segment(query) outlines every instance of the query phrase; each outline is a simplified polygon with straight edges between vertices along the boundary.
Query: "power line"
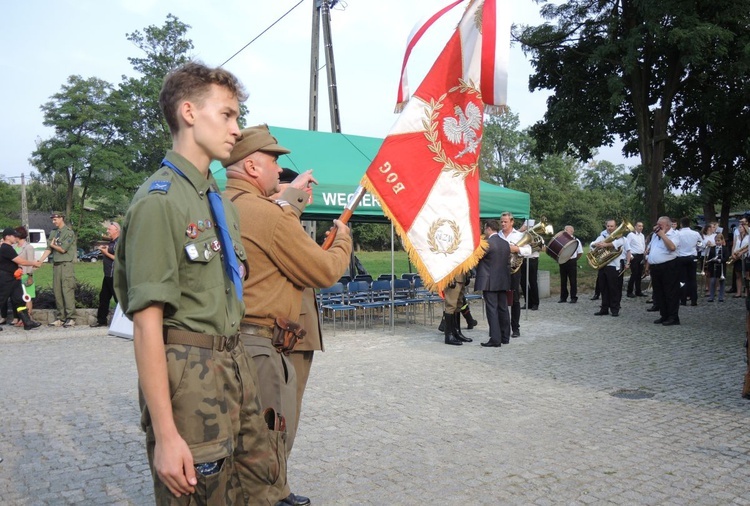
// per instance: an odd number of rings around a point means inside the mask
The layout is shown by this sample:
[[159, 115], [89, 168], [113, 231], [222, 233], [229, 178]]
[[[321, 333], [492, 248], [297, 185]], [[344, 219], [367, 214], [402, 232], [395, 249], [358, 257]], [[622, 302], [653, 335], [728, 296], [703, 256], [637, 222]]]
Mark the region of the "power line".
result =
[[290, 13], [301, 4], [305, 1], [301, 0], [265, 29], [261, 33], [255, 37], [239, 50], [228, 59], [219, 66], [223, 66], [244, 50], [255, 41], [259, 38]]

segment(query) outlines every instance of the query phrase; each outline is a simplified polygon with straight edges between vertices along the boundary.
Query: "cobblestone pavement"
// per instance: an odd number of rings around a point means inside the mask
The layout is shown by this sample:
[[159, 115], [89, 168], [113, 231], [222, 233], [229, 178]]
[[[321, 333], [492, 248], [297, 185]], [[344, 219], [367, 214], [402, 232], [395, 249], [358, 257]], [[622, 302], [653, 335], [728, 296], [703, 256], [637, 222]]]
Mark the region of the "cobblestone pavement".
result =
[[[461, 347], [445, 346], [435, 328], [399, 322], [394, 333], [380, 327], [327, 331], [325, 353], [317, 353], [305, 400], [300, 430], [290, 462], [291, 489], [312, 498], [314, 505], [526, 504], [750, 504], [750, 416], [750, 402], [740, 398], [744, 371], [744, 300], [681, 307], [681, 326], [667, 327], [651, 324], [658, 314], [646, 312], [645, 299], [624, 299], [620, 318], [593, 315], [598, 305], [583, 294], [576, 305], [558, 304], [556, 298], [543, 300], [539, 310], [522, 314], [521, 337], [497, 350], [479, 347], [488, 334], [479, 303], [472, 308], [481, 326], [466, 332], [475, 342]], [[101, 329], [44, 329], [28, 332], [7, 328], [0, 335], [2, 381], [0, 455], [0, 504], [152, 504], [153, 498], [137, 409], [136, 376], [131, 341], [104, 336]]]

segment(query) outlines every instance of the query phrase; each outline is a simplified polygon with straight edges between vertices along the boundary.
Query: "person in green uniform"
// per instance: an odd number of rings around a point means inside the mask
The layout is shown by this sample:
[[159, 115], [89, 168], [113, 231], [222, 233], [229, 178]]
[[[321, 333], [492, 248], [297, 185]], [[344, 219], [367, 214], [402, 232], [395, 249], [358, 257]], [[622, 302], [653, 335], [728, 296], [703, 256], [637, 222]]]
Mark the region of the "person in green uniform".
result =
[[57, 230], [52, 231], [48, 240], [48, 246], [39, 261], [43, 262], [50, 256], [53, 263], [53, 289], [56, 307], [55, 314], [55, 321], [48, 325], [57, 327], [61, 326], [68, 327], [74, 326], [76, 313], [75, 304], [75, 291], [76, 283], [74, 267], [73, 263], [76, 257], [77, 250], [75, 233], [65, 222], [65, 215], [59, 212], [52, 212], [51, 219]]
[[239, 136], [239, 103], [247, 97], [239, 81], [228, 71], [193, 62], [180, 66], [166, 77], [158, 101], [171, 131], [173, 145], [157, 171], [137, 190], [123, 222], [115, 259], [114, 288], [125, 315], [133, 321], [135, 358], [139, 377], [139, 395], [148, 457], [154, 482], [156, 504], [272, 505], [282, 498], [274, 495], [278, 482], [286, 476], [285, 435], [282, 429], [283, 422], [275, 412], [261, 413], [256, 384], [257, 373], [237, 334], [245, 309], [242, 299], [242, 279], [247, 271], [246, 255], [240, 238], [236, 209], [222, 198], [208, 166], [212, 159], [227, 159]]
[[[324, 250], [304, 231], [299, 221], [299, 215], [289, 202], [271, 198], [278, 190], [281, 168], [278, 164], [278, 156], [290, 151], [278, 144], [265, 124], [244, 129], [230, 157], [223, 162], [227, 170], [227, 187], [224, 196], [233, 201], [240, 215], [240, 226], [243, 243], [252, 267], [244, 284], [245, 315], [241, 327], [241, 337], [249, 354], [255, 362], [259, 373], [261, 406], [279, 411], [286, 417], [289, 430], [287, 453], [291, 449], [297, 422], [297, 382], [294, 367], [286, 352], [278, 353], [272, 342], [274, 334], [279, 332], [279, 319], [299, 322], [304, 287], [329, 287], [339, 279], [348, 265], [352, 246], [348, 226], [339, 220], [333, 220], [338, 232], [330, 249]], [[290, 199], [301, 198], [305, 203], [309, 196], [304, 190], [313, 179], [309, 171], [301, 177], [298, 187], [294, 182], [284, 193], [295, 191], [299, 196], [285, 197]], [[291, 492], [290, 487], [286, 484], [284, 504], [299, 506], [310, 504], [309, 498]]]

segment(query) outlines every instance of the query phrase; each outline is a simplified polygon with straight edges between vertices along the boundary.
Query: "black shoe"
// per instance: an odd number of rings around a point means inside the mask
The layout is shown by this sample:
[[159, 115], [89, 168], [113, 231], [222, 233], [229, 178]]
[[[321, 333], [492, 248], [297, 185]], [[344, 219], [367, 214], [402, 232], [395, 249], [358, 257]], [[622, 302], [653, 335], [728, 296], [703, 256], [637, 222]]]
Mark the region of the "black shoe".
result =
[[606, 310], [603, 309], [599, 311], [593, 314], [599, 316], [605, 315], [608, 315], [610, 311]]
[[276, 503], [276, 506], [306, 506], [311, 504], [310, 499], [303, 496], [290, 493], [286, 498]]
[[664, 326], [680, 325], [680, 321], [676, 319], [668, 319], [662, 322], [663, 327]]
[[636, 297], [645, 297], [646, 295], [642, 293], [636, 293]]
[[628, 293], [627, 296], [629, 298], [634, 298], [637, 296], [631, 293]]
[[660, 324], [664, 323], [665, 320], [663, 318], [659, 318], [652, 323], [656, 324]]
[[463, 342], [457, 339], [451, 335], [451, 336], [445, 338], [445, 344], [458, 346], [463, 344]]
[[578, 298], [576, 296], [575, 298], [571, 298], [570, 303], [577, 303]]
[[471, 330], [472, 329], [478, 325], [478, 321], [472, 319], [470, 322], [467, 322], [467, 330]]
[[620, 316], [619, 315], [619, 311], [617, 310], [612, 310], [611, 312], [611, 316], [616, 317]]
[[565, 303], [568, 301], [565, 299], [561, 299], [557, 302], [560, 303]]
[[599, 295], [596, 295], [592, 296], [590, 300], [597, 300], [601, 297]]
[[519, 330], [515, 330], [511, 332], [511, 337], [514, 338], [520, 337], [520, 332]]
[[696, 301], [692, 301], [694, 302], [691, 302], [691, 306], [696, 306], [698, 305]]
[[650, 312], [654, 312], [659, 311], [659, 308], [655, 306], [652, 306], [645, 311]]
[[501, 343], [497, 343], [490, 341], [486, 342], [480, 343], [482, 347], [501, 347]]
[[537, 311], [539, 309], [538, 305], [535, 305], [530, 307], [530, 310], [535, 311]]

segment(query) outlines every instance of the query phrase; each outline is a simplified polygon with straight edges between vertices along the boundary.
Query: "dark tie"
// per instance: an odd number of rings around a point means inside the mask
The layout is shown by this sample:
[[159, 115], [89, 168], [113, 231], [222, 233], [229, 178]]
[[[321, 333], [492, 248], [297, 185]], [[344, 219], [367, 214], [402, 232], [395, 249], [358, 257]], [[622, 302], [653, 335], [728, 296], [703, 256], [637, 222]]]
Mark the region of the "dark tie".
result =
[[227, 226], [223, 203], [221, 196], [216, 189], [212, 186], [207, 194], [216, 229], [224, 252], [224, 265], [227, 275], [233, 282], [238, 300], [242, 301], [243, 291], [243, 285], [238, 263], [229, 231]]

